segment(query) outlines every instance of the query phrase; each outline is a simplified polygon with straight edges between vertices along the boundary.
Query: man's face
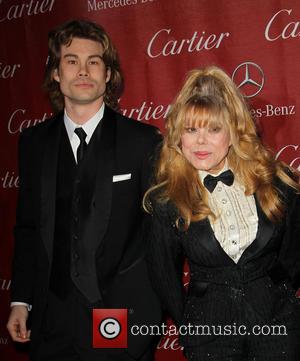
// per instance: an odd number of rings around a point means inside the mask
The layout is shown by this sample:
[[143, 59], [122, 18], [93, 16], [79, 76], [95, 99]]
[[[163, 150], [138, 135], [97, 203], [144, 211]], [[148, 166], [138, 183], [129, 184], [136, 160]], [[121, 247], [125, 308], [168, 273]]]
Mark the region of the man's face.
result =
[[88, 39], [74, 38], [69, 46], [63, 45], [61, 47], [61, 57], [59, 67], [53, 72], [53, 77], [60, 85], [61, 92], [63, 93], [65, 100], [65, 106], [83, 105], [87, 105], [99, 102], [101, 105], [106, 88], [106, 84], [110, 78], [110, 69], [106, 67], [102, 59], [103, 49], [101, 43]]

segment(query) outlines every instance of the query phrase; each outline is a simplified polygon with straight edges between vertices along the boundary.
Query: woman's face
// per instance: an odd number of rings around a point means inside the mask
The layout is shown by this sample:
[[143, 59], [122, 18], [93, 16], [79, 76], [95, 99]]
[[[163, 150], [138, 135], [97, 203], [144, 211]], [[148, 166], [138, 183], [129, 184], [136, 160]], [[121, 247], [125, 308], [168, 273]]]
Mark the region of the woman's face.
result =
[[204, 170], [210, 173], [215, 174], [219, 172], [223, 167], [231, 144], [229, 131], [227, 127], [220, 125], [208, 125], [205, 126], [193, 127], [186, 126], [181, 137], [181, 147], [183, 155], [189, 162], [192, 165], [198, 170]]

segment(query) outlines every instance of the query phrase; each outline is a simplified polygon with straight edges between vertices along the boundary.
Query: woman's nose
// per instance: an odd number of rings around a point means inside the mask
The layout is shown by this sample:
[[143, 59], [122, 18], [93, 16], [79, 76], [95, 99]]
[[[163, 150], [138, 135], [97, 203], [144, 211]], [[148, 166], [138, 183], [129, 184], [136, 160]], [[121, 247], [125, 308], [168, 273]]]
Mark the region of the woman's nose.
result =
[[200, 128], [199, 130], [198, 128], [197, 135], [197, 143], [201, 144], [205, 144], [206, 142], [206, 130], [202, 128]]

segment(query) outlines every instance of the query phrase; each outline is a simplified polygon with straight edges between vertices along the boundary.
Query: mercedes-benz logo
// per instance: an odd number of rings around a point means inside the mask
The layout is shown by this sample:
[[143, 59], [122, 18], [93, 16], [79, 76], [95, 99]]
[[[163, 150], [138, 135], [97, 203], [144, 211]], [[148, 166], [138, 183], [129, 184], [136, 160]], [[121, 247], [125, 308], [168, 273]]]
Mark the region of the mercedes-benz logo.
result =
[[265, 79], [263, 70], [260, 66], [252, 62], [244, 62], [237, 67], [234, 71], [232, 75], [232, 79], [240, 90], [241, 90], [245, 98], [249, 98], [253, 97], [259, 93], [262, 89], [264, 85], [264, 81]]

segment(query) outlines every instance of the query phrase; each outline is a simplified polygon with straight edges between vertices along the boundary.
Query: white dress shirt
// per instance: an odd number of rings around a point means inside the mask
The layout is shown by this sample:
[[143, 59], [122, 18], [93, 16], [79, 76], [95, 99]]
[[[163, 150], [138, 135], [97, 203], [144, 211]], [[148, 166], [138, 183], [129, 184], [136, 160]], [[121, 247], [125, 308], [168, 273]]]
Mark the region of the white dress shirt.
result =
[[[256, 237], [258, 226], [258, 218], [255, 200], [253, 195], [247, 196], [246, 197], [244, 187], [235, 179], [231, 186], [228, 186], [219, 180], [212, 194], [208, 190], [208, 198], [209, 206], [217, 218], [214, 222], [211, 216], [209, 220], [215, 236], [223, 249], [232, 260], [237, 263], [245, 249], [253, 242]], [[199, 175], [202, 182], [208, 173], [204, 171], [199, 171]], [[217, 174], [210, 174], [216, 176], [227, 170], [228, 166], [226, 161], [224, 168]]]
[[70, 142], [76, 162], [77, 162], [77, 149], [80, 143], [79, 137], [74, 132], [76, 128], [80, 127], [84, 130], [87, 135], [86, 139], [85, 140], [88, 145], [89, 143], [91, 138], [97, 126], [102, 119], [104, 114], [105, 104], [103, 103], [99, 110], [95, 115], [82, 125], [80, 125], [74, 122], [68, 115], [65, 109], [64, 114], [64, 122]]
[[[74, 132], [77, 127], [82, 127], [87, 135], [85, 140], [87, 144], [88, 144], [98, 124], [99, 124], [103, 117], [105, 106], [104, 102], [95, 115], [82, 125], [77, 124], [70, 118], [65, 109], [64, 114], [64, 122], [65, 126], [70, 142], [76, 162], [77, 162], [77, 149], [80, 143], [79, 137]], [[19, 305], [27, 306], [29, 312], [32, 308], [32, 306], [26, 303], [22, 302], [17, 302], [15, 301], [10, 304], [11, 307]]]

